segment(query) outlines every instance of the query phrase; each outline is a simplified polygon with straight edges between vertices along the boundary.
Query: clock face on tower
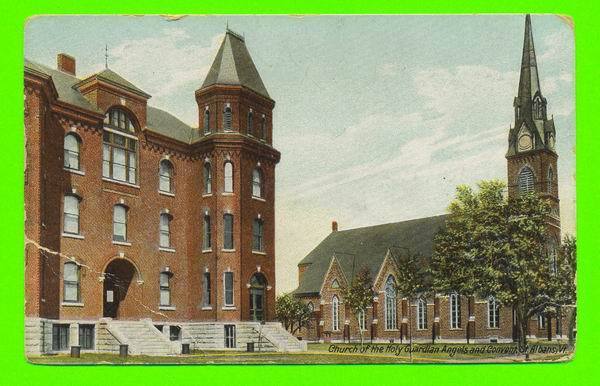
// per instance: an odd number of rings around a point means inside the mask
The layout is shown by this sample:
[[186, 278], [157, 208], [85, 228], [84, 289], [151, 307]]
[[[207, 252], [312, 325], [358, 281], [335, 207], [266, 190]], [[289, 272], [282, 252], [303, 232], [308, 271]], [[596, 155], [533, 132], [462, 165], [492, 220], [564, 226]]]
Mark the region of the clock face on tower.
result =
[[521, 133], [518, 140], [518, 150], [520, 151], [524, 151], [531, 150], [533, 146], [532, 139], [531, 135], [530, 134], [525, 132], [526, 133]]

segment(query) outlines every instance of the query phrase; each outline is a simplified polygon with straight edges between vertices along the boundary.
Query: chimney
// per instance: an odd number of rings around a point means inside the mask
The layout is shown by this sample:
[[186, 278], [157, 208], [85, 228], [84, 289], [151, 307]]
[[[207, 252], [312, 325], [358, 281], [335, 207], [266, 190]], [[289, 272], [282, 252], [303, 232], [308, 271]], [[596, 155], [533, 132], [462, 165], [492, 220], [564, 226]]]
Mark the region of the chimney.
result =
[[337, 221], [332, 221], [332, 232], [337, 232], [338, 230], [338, 225]]
[[75, 76], [76, 74], [76, 62], [75, 58], [71, 56], [64, 53], [59, 53], [57, 56], [57, 69], [62, 72]]

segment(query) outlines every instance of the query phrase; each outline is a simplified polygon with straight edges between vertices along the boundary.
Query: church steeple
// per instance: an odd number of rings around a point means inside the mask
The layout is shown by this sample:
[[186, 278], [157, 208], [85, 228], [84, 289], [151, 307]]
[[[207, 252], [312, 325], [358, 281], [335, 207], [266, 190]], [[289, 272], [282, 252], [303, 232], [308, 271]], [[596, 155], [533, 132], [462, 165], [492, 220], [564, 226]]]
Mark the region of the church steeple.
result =
[[530, 16], [529, 13], [526, 17], [521, 69], [518, 93], [518, 98], [522, 99], [523, 101], [532, 99], [537, 93], [541, 93], [538, 72], [534, 44]]

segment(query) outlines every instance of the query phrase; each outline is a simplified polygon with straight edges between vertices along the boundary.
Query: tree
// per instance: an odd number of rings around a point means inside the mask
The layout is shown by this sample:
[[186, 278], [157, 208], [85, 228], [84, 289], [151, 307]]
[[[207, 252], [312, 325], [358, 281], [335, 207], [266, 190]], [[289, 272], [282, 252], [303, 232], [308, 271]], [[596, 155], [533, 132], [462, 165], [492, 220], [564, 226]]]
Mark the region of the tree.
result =
[[303, 303], [301, 299], [289, 294], [282, 294], [276, 298], [275, 313], [276, 318], [281, 322], [285, 329], [294, 334], [303, 327], [309, 328], [310, 322], [312, 312], [307, 304]]
[[[565, 235], [559, 253], [558, 281], [565, 284], [558, 289], [557, 300], [560, 304], [570, 305], [574, 305], [569, 315], [568, 336], [570, 346], [573, 346], [574, 340], [574, 331], [576, 319], [576, 273], [577, 269], [576, 254], [576, 238], [570, 235]], [[558, 318], [564, 317], [564, 308], [559, 307]]]
[[361, 327], [360, 318], [361, 314], [366, 314], [367, 307], [371, 305], [373, 301], [374, 292], [372, 288], [372, 279], [368, 268], [364, 266], [352, 280], [350, 285], [342, 289], [342, 295], [345, 303], [356, 318], [362, 346], [363, 342], [363, 331]]

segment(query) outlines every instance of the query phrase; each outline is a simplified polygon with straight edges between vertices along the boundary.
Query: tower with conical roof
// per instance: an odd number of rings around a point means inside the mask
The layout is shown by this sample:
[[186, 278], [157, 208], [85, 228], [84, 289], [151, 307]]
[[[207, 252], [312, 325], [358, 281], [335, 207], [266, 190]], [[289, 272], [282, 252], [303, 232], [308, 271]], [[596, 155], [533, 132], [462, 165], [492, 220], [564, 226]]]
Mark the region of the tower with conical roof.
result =
[[199, 155], [205, 182], [201, 205], [205, 224], [209, 221], [210, 241], [204, 243], [200, 266], [203, 272], [210, 275], [212, 305], [206, 307], [203, 319], [230, 320], [270, 320], [274, 318], [275, 289], [275, 219], [274, 206], [275, 184], [275, 167], [280, 158], [280, 153], [272, 147], [272, 113], [275, 103], [270, 97], [246, 46], [245, 38], [227, 28], [224, 38], [203, 84], [195, 93], [199, 111], [199, 128], [202, 138], [196, 145], [195, 154]]
[[514, 126], [509, 130], [508, 147], [506, 155], [508, 166], [508, 183], [509, 195], [513, 196], [523, 193], [535, 191], [548, 201], [551, 206], [551, 213], [548, 221], [551, 238], [550, 243], [558, 246], [560, 239], [560, 227], [557, 164], [558, 155], [555, 148], [555, 142], [556, 132], [553, 118], [548, 119], [546, 98], [542, 95], [534, 44], [531, 17], [527, 14], [525, 22], [525, 28], [518, 93], [514, 100]]

